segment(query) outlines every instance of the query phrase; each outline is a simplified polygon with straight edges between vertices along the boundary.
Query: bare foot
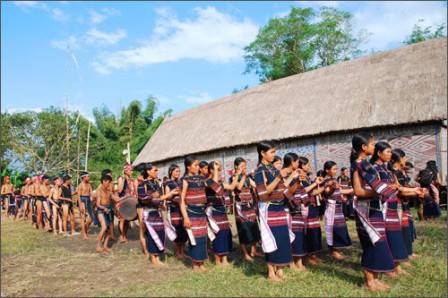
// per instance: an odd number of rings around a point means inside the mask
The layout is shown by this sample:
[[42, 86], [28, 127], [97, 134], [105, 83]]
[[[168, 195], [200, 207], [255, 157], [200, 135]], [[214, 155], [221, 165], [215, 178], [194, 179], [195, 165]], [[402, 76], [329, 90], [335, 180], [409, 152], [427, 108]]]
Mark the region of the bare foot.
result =
[[332, 257], [338, 260], [342, 260], [346, 258], [345, 257], [337, 251], [333, 251], [331, 254]]
[[185, 256], [180, 254], [176, 254], [176, 256], [175, 257], [180, 260], [185, 259]]
[[280, 278], [281, 279], [282, 279], [284, 275], [283, 274], [283, 269], [277, 269], [276, 274], [276, 276]]
[[245, 255], [244, 258], [245, 260], [252, 263], [253, 261], [254, 263], [254, 259], [249, 255]]
[[280, 282], [282, 281], [281, 278], [280, 278], [275, 275], [271, 275], [273, 276], [268, 276], [268, 281], [273, 282]]
[[159, 260], [157, 260], [157, 264], [160, 266], [162, 266], [162, 267], [166, 265], [165, 263]]
[[103, 252], [103, 248], [99, 246], [97, 246], [96, 249], [97, 252]]
[[87, 235], [83, 235], [82, 238], [83, 239], [88, 239], [88, 236]]
[[112, 250], [109, 248], [105, 247], [104, 246], [102, 250], [105, 252], [109, 252]]
[[202, 272], [207, 272], [210, 270], [203, 265], [199, 267]]
[[256, 252], [252, 254], [251, 255], [252, 258], [257, 257], [265, 257], [265, 255], [257, 252]]
[[397, 266], [396, 269], [396, 273], [399, 275], [409, 275], [409, 273], [401, 268], [401, 266]]
[[386, 291], [390, 290], [391, 286], [383, 282], [378, 279], [374, 279], [374, 282], [377, 288], [378, 286], [379, 290], [380, 291]]
[[386, 272], [385, 275], [386, 277], [393, 278], [397, 278], [398, 276], [398, 274], [394, 271], [392, 272]]
[[409, 258], [412, 259], [418, 258], [419, 256], [420, 255], [414, 253], [410, 255]]
[[202, 272], [202, 270], [197, 266], [193, 266], [193, 271], [198, 272]]

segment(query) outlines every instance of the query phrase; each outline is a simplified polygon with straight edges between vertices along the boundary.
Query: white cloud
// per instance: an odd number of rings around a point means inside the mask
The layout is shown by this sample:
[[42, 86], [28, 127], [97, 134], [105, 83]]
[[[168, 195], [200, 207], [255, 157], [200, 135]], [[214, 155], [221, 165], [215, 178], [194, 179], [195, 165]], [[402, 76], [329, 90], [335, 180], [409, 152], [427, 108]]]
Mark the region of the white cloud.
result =
[[353, 13], [357, 29], [363, 28], [372, 33], [372, 35], [369, 40], [363, 47], [365, 49], [375, 48], [377, 50], [384, 50], [400, 46], [406, 37], [411, 33], [413, 26], [417, 23], [419, 19], [424, 19], [423, 27], [433, 26], [446, 23], [447, 15], [446, 4], [441, 1], [437, 2], [433, 1], [397, 2], [379, 1], [381, 2], [364, 2], [355, 9]]
[[36, 7], [40, 6], [40, 5], [39, 1], [13, 1], [13, 3], [17, 6], [25, 8]]
[[108, 18], [108, 16], [101, 14], [98, 13], [94, 11], [92, 12], [90, 12], [90, 22], [93, 24], [98, 24], [104, 21]]
[[94, 70], [98, 73], [102, 75], [107, 75], [111, 74], [111, 71], [110, 71], [105, 67], [100, 64], [101, 63], [96, 62], [92, 62], [91, 64]]
[[192, 104], [201, 104], [212, 101], [214, 99], [212, 96], [205, 92], [203, 92], [198, 95], [188, 96], [183, 96], [185, 95], [178, 96], [178, 98], [183, 100], [187, 103]]
[[80, 46], [78, 40], [75, 36], [69, 36], [68, 38], [59, 40], [52, 40], [50, 43], [50, 45], [54, 48], [66, 51], [68, 46], [70, 46], [71, 49], [76, 50], [80, 49]]
[[97, 11], [92, 11], [88, 14], [90, 14], [90, 20], [89, 20], [91, 24], [96, 25], [103, 22], [109, 18], [111, 16], [119, 15], [121, 14], [119, 10], [112, 8], [103, 8], [101, 11], [104, 13], [95, 12]]
[[180, 20], [177, 16], [167, 9], [161, 8], [156, 10], [157, 16], [155, 29], [152, 36], [142, 46], [127, 50], [119, 51], [106, 54], [97, 63], [104, 69], [120, 69], [132, 66], [143, 66], [152, 64], [177, 61], [183, 59], [194, 59], [225, 63], [233, 60], [242, 59], [243, 48], [253, 40], [258, 32], [258, 26], [248, 19], [236, 20], [233, 16], [220, 12], [214, 7], [209, 6], [205, 8], [194, 8], [197, 18], [193, 20]]
[[68, 22], [69, 18], [61, 9], [56, 8], [51, 10], [51, 14], [53, 19], [59, 22], [64, 23]]
[[89, 44], [103, 45], [105, 44], [110, 45], [115, 44], [127, 36], [126, 31], [122, 29], [118, 29], [114, 32], [110, 32], [110, 33], [100, 31], [94, 28], [87, 32], [86, 43]]

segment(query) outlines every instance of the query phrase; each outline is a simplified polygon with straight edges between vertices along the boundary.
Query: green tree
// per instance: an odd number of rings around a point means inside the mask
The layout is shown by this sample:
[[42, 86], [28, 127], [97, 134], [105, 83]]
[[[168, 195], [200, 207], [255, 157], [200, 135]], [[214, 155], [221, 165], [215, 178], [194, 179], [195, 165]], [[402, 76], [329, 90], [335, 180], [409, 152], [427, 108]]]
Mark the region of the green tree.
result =
[[[14, 156], [13, 161], [18, 162], [27, 169], [35, 173], [41, 173], [51, 171], [59, 171], [63, 169], [67, 170], [66, 163], [68, 157], [64, 154], [65, 138], [68, 132], [65, 128], [65, 112], [53, 106], [38, 113], [37, 112], [29, 111], [7, 115], [8, 127], [6, 129], [8, 137], [5, 143], [10, 154]], [[69, 122], [70, 152], [76, 152], [76, 135], [73, 133], [79, 119], [79, 114], [69, 114]], [[69, 159], [69, 170], [74, 168], [75, 159], [73, 155]]]
[[408, 45], [421, 42], [427, 40], [441, 37], [446, 36], [446, 24], [444, 23], [436, 26], [435, 30], [432, 30], [432, 26], [428, 26], [424, 28], [420, 25], [424, 22], [424, 19], [419, 19], [417, 23], [418, 24], [415, 24], [410, 35], [406, 37], [405, 41], [402, 43]]
[[359, 46], [367, 36], [366, 32], [363, 30], [355, 34], [352, 28], [352, 15], [347, 12], [323, 6], [318, 12], [311, 8], [292, 8], [287, 16], [269, 20], [268, 25], [260, 29], [255, 41], [245, 47], [245, 56], [246, 66], [245, 73], [255, 72], [262, 82], [277, 79], [304, 72], [320, 67], [336, 63], [343, 60], [347, 60], [360, 54]]

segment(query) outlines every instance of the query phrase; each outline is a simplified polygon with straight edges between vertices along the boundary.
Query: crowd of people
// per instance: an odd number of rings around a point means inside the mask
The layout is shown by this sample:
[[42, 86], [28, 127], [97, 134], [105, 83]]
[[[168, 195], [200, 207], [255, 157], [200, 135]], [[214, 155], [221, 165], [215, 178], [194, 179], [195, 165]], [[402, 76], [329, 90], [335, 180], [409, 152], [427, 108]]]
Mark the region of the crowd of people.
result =
[[[135, 199], [140, 241], [143, 253], [156, 266], [164, 265], [160, 257], [166, 251], [166, 239], [172, 240], [175, 257], [179, 259], [190, 258], [194, 271], [208, 271], [204, 264], [209, 258], [208, 253], [212, 250], [216, 266], [228, 266], [233, 243], [229, 213], [234, 213], [240, 247], [245, 261], [252, 262], [257, 257], [264, 257], [267, 265], [268, 279], [275, 282], [284, 279], [283, 267], [288, 266], [293, 269], [302, 270], [319, 262], [317, 254], [322, 248], [321, 220], [323, 219], [327, 245], [331, 256], [339, 261], [345, 259], [343, 249], [352, 246], [346, 220], [354, 219], [362, 250], [361, 264], [367, 289], [374, 291], [386, 291], [391, 287], [378, 279], [379, 272], [391, 277], [407, 273], [401, 266], [417, 256], [412, 248], [416, 233], [409, 201], [416, 199], [421, 202], [418, 213], [421, 220], [440, 216], [438, 188], [441, 183], [435, 161], [429, 161], [414, 179], [420, 186], [412, 187], [408, 171], [412, 166], [406, 159], [405, 152], [384, 142], [375, 143], [372, 135], [360, 132], [352, 138], [351, 169], [342, 168], [338, 176], [338, 166], [333, 160], [326, 161], [322, 169], [313, 177], [308, 159], [291, 152], [279, 158], [273, 141], [262, 141], [257, 145], [258, 167], [250, 172], [244, 157], [234, 159], [234, 168], [228, 181], [224, 181], [221, 162], [216, 161], [206, 162], [192, 156], [184, 158], [185, 173], [181, 174], [180, 166], [175, 164], [169, 166], [168, 175], [162, 182], [158, 177], [158, 167], [147, 162], [134, 167], [126, 165], [114, 185], [112, 170], [102, 171], [99, 187], [93, 190], [88, 172], [80, 172], [78, 188], [72, 187], [72, 178], [67, 174], [53, 179], [45, 174], [27, 178], [23, 187], [17, 191], [8, 177], [4, 177], [1, 190], [6, 217], [16, 219], [20, 210], [23, 220], [28, 221], [36, 228], [51, 231], [55, 234], [72, 235], [80, 234], [87, 240], [91, 224], [101, 226], [97, 239], [96, 251], [101, 252], [109, 251], [109, 240], [114, 239], [114, 217], [118, 218], [119, 242], [128, 242], [129, 221], [120, 213], [120, 206], [130, 199]], [[78, 206], [81, 219], [81, 233], [75, 232], [75, 202]], [[135, 169], [139, 174], [132, 177]]]

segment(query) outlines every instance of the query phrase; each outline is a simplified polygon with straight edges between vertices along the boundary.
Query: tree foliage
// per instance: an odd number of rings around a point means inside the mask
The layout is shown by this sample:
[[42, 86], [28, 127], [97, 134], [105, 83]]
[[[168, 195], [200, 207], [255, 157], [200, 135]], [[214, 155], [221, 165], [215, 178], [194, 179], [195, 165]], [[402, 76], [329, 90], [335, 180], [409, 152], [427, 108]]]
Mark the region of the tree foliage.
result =
[[432, 26], [428, 26], [424, 28], [420, 26], [424, 21], [424, 19], [419, 19], [417, 23], [418, 24], [415, 24], [410, 35], [406, 37], [405, 41], [402, 43], [408, 45], [421, 42], [427, 40], [441, 37], [446, 36], [446, 25], [445, 23], [435, 26], [437, 27], [433, 30], [432, 31]]
[[[86, 169], [86, 152], [89, 124], [89, 120], [78, 113], [68, 113], [68, 131], [66, 125], [66, 116], [65, 111], [59, 108], [51, 107], [40, 112], [28, 111], [17, 113], [2, 113], [1, 123], [2, 133], [1, 155], [2, 159], [2, 177], [6, 175], [14, 175], [18, 177], [16, 185], [22, 184], [21, 175], [45, 173], [52, 175], [59, 175], [63, 172], [68, 172], [76, 175], [78, 171]], [[172, 109], [165, 111], [161, 114], [157, 114], [157, 99], [149, 96], [143, 104], [137, 100], [132, 101], [121, 112], [119, 116], [114, 114], [105, 106], [93, 109], [94, 123], [90, 123], [88, 159], [88, 171], [93, 174], [94, 179], [98, 179], [101, 171], [106, 168], [120, 172], [126, 160], [122, 153], [129, 141], [131, 149], [131, 159], [134, 159], [165, 118], [171, 116]], [[18, 172], [11, 169], [23, 169]]]
[[319, 67], [326, 66], [354, 57], [362, 53], [358, 46], [366, 39], [367, 35], [365, 31], [361, 31], [355, 34], [352, 27], [352, 15], [347, 12], [328, 7], [322, 7], [318, 12], [312, 8], [297, 8], [293, 7], [287, 16], [271, 19], [266, 26], [261, 28], [255, 40], [249, 45], [245, 47], [245, 54], [246, 68], [245, 73], [255, 72], [262, 82], [269, 80], [273, 80], [308, 71]]

